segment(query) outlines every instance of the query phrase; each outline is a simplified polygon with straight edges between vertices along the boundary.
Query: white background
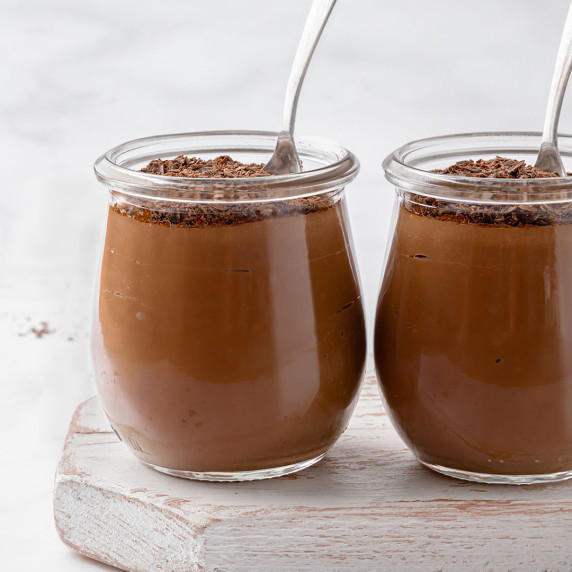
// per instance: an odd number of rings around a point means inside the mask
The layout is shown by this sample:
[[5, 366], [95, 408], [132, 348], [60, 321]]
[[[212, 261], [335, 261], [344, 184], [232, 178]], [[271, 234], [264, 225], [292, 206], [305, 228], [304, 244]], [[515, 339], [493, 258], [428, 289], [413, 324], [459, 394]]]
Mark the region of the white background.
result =
[[[91, 172], [95, 158], [110, 147], [132, 138], [163, 133], [215, 129], [279, 129], [283, 91], [309, 0], [140, 1], [130, 0], [0, 0], [0, 439], [0, 543], [3, 571], [69, 571], [109, 569], [73, 553], [57, 539], [51, 512], [53, 475], [69, 419], [76, 404], [93, 393], [88, 337], [95, 271], [105, 218], [105, 195]], [[325, 136], [337, 140], [359, 156], [363, 170], [348, 190], [351, 221], [371, 325], [392, 204], [392, 190], [383, 177], [379, 163], [391, 150], [412, 139], [454, 132], [497, 130], [540, 130], [556, 51], [568, 3], [564, 0], [398, 0], [340, 0], [312, 62], [299, 107], [297, 133]], [[561, 132], [572, 132], [572, 101], [568, 97], [561, 122]], [[45, 320], [55, 332], [40, 339], [29, 331]]]

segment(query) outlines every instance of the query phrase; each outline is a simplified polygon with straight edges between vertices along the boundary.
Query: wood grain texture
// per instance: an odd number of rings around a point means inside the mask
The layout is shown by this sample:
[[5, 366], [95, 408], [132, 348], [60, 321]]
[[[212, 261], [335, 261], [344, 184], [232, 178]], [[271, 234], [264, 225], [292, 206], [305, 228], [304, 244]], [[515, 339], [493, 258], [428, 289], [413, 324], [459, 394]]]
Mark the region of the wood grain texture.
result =
[[418, 465], [396, 434], [383, 411], [373, 374], [367, 376], [358, 407], [348, 430], [321, 463], [299, 474], [272, 480], [247, 483], [212, 483], [187, 481], [163, 475], [141, 465], [115, 437], [94, 397], [80, 405], [73, 417], [56, 476], [54, 506], [56, 524], [62, 540], [83, 554], [128, 571], [270, 571], [310, 569], [315, 570], [572, 570], [572, 482], [524, 487], [471, 484], [438, 475]]

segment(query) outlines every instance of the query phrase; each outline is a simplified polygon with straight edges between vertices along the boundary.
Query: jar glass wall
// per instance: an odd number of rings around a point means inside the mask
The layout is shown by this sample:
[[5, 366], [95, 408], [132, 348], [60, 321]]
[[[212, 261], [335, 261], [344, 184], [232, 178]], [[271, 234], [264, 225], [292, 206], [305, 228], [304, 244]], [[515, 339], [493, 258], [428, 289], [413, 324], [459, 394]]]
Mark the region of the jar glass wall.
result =
[[241, 179], [195, 179], [158, 176], [138, 171], [150, 160], [186, 154], [207, 159], [227, 154], [242, 162], [265, 162], [272, 153], [276, 134], [257, 132], [212, 132], [146, 138], [118, 146], [96, 161], [97, 178], [109, 189], [110, 204], [93, 333], [93, 352], [99, 395], [113, 428], [138, 459], [152, 467], [174, 475], [197, 479], [246, 480], [279, 476], [306, 467], [322, 458], [346, 427], [354, 407], [365, 364], [364, 316], [343, 191], [358, 172], [358, 160], [345, 149], [319, 139], [300, 140], [297, 145], [306, 170], [301, 174]]
[[[541, 138], [538, 134], [494, 133], [451, 136], [414, 142], [397, 150], [384, 161], [387, 177], [397, 188], [393, 233], [377, 307], [375, 331], [375, 360], [379, 382], [391, 419], [404, 441], [423, 464], [448, 475], [485, 482], [530, 483], [572, 478], [572, 179], [483, 179], [443, 175], [430, 172], [464, 159], [487, 159], [497, 155], [534, 162]], [[572, 142], [568, 136], [560, 139], [565, 162], [570, 163]]]

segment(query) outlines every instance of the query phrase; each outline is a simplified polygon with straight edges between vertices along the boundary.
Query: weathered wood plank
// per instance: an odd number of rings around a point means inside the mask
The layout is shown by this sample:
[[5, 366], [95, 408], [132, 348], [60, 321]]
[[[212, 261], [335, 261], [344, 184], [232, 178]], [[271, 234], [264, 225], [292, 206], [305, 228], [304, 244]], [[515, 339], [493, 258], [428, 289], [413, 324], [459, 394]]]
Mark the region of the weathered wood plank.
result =
[[572, 483], [522, 487], [469, 484], [432, 473], [417, 464], [393, 430], [382, 408], [373, 376], [368, 376], [351, 426], [323, 462], [299, 474], [272, 480], [247, 483], [190, 482], [162, 475], [139, 464], [112, 433], [95, 397], [79, 406], [74, 415], [56, 478], [54, 505], [56, 523], [62, 540], [83, 554], [129, 571], [165, 570], [248, 571], [296, 570], [306, 567], [316, 570], [388, 570], [398, 568], [413, 570], [572, 570]]

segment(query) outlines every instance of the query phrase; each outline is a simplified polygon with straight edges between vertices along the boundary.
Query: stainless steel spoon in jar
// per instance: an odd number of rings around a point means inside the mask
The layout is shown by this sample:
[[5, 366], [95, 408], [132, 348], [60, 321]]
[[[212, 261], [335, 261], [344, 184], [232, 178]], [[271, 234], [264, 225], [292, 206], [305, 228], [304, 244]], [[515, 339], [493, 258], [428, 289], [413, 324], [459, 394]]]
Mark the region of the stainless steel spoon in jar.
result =
[[535, 166], [543, 171], [554, 172], [563, 177], [567, 174], [558, 149], [558, 137], [557, 132], [562, 104], [572, 67], [572, 4], [571, 4], [565, 23], [557, 56], [549, 97], [540, 149]]
[[313, 0], [298, 46], [288, 81], [285, 98], [282, 130], [279, 134], [274, 152], [268, 163], [264, 166], [264, 170], [271, 174], [275, 175], [301, 172], [301, 166], [293, 138], [293, 134], [298, 101], [303, 81], [313, 54], [336, 0]]

